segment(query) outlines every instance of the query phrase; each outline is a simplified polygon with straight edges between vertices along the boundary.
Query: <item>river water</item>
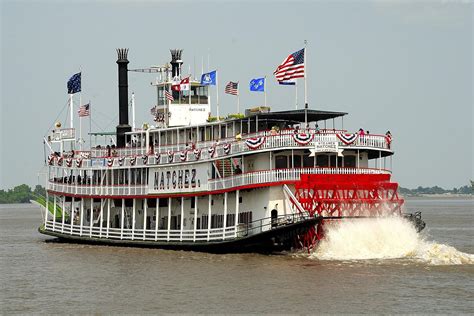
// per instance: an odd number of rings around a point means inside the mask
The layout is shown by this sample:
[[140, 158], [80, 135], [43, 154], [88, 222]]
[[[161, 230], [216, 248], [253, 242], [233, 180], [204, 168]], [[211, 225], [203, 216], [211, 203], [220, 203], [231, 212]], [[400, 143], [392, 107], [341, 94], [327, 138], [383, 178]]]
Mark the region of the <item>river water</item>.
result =
[[428, 227], [419, 236], [405, 222], [395, 219], [356, 223], [352, 222], [328, 225], [326, 233], [327, 240], [313, 253], [270, 255], [247, 254], [217, 255], [201, 253], [69, 244], [46, 242], [52, 238], [38, 234], [36, 230], [41, 220], [40, 209], [32, 205], [0, 205], [0, 310], [1, 314], [23, 313], [61, 313], [124, 313], [128, 314], [165, 313], [269, 313], [273, 314], [356, 313], [452, 313], [474, 313], [474, 207], [473, 199], [459, 198], [439, 199], [407, 199], [408, 210], [421, 210]]

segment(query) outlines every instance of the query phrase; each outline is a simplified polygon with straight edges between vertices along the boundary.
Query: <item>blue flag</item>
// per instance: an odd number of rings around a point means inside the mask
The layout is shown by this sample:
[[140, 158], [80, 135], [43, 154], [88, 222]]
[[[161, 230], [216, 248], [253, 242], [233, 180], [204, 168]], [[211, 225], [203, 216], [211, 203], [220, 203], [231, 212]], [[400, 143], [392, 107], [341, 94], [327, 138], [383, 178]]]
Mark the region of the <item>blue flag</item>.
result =
[[277, 82], [281, 85], [296, 85], [296, 81], [293, 79], [286, 81], [279, 81]]
[[211, 72], [203, 74], [202, 73], [201, 80], [201, 84], [204, 85], [216, 85], [216, 72], [217, 72], [216, 70]]
[[68, 80], [67, 85], [68, 90], [68, 94], [73, 94], [81, 91], [81, 73], [76, 73]]
[[251, 80], [249, 85], [250, 87], [250, 91], [257, 91], [264, 92], [265, 86], [265, 78], [257, 78]]

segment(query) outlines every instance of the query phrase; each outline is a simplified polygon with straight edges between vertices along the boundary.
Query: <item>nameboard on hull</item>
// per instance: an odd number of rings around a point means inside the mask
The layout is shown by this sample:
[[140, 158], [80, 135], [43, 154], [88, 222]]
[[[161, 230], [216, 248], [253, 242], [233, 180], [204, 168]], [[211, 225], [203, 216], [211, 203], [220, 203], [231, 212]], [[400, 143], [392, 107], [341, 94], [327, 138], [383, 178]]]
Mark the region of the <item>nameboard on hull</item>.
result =
[[338, 142], [336, 141], [330, 142], [332, 141], [321, 141], [319, 142], [315, 142], [315, 146], [314, 149], [310, 149], [310, 153], [311, 152], [309, 156], [314, 157], [316, 153], [337, 153], [339, 157], [340, 156], [343, 156], [342, 152], [343, 150], [339, 148]]
[[148, 193], [181, 193], [202, 191], [207, 189], [208, 171], [207, 164], [200, 164], [198, 165], [193, 165], [162, 168], [150, 168], [148, 182]]

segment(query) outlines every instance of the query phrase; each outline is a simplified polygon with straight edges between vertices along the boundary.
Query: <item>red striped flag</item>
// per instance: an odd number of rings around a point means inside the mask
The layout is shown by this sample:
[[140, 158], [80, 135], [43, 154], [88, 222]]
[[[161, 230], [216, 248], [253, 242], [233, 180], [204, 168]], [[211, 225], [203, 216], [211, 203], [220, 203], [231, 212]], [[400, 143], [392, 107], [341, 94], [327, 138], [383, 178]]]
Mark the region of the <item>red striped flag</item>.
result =
[[225, 93], [234, 95], [238, 95], [238, 83], [230, 81], [226, 86], [225, 89]]
[[304, 78], [305, 74], [305, 64], [304, 59], [305, 49], [302, 49], [290, 55], [277, 67], [277, 69], [273, 72], [278, 82], [299, 78]]
[[79, 110], [78, 111], [79, 117], [85, 117], [90, 115], [90, 105], [88, 102], [88, 104], [80, 106]]
[[164, 94], [165, 94], [166, 99], [170, 101], [174, 101], [174, 99], [172, 95], [169, 91], [165, 90]]

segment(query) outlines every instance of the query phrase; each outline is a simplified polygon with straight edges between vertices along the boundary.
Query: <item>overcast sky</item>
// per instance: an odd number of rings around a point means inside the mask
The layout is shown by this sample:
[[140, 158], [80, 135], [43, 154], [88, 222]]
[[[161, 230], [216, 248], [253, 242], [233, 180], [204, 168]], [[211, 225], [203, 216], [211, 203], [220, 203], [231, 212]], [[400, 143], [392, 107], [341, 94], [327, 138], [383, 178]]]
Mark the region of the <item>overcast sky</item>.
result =
[[[394, 178], [404, 187], [440, 185], [449, 188], [465, 185], [473, 178], [473, 5], [468, 1], [417, 2], [375, 1], [234, 1], [1, 1], [1, 33], [0, 190], [24, 183], [35, 185], [44, 163], [42, 138], [67, 102], [66, 80], [81, 68], [83, 75], [83, 100], [92, 102], [93, 129], [115, 130], [118, 110], [116, 56], [115, 47], [129, 47], [130, 69], [164, 64], [170, 60], [169, 48], [183, 48], [184, 69], [193, 68], [200, 74], [203, 57], [207, 68], [207, 56], [210, 55], [210, 67], [219, 69], [219, 82], [224, 83], [230, 80], [241, 82], [241, 108], [263, 104], [262, 95], [246, 91], [249, 79], [266, 75], [268, 79], [268, 104], [275, 110], [293, 109], [294, 105], [294, 88], [276, 85], [271, 72], [289, 54], [303, 47], [303, 41], [307, 40], [308, 95], [311, 109], [350, 112], [344, 121], [345, 128], [355, 132], [360, 126], [374, 134], [392, 131], [396, 153], [394, 159]], [[137, 123], [151, 122], [149, 111], [155, 100], [155, 91], [149, 86], [155, 76], [149, 74], [129, 73], [129, 89], [137, 94]], [[224, 95], [221, 83], [221, 113], [235, 112], [235, 96]], [[64, 110], [58, 120], [66, 123], [66, 115]]]

